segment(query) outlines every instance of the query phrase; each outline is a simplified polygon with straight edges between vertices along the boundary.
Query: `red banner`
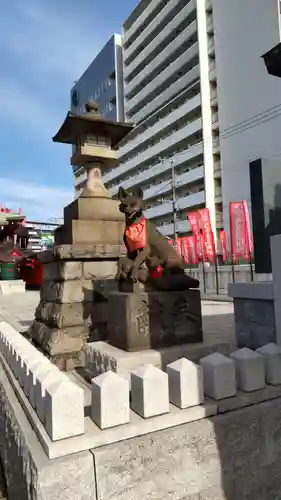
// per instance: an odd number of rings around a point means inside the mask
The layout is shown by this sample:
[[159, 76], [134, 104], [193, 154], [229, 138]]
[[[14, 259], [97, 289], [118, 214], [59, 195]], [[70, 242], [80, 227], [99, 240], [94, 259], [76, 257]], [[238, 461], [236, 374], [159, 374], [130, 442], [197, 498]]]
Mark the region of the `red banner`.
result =
[[247, 204], [245, 200], [237, 202], [231, 202], [229, 205], [230, 229], [230, 233], [231, 251], [234, 263], [240, 258], [243, 258], [250, 261], [251, 254], [253, 247], [249, 219], [248, 209]]
[[246, 201], [244, 200], [242, 201], [243, 205], [246, 223], [247, 238], [248, 240], [249, 250], [251, 254], [253, 251], [253, 241], [251, 232], [249, 215], [248, 206]]
[[198, 257], [196, 239], [194, 235], [192, 236], [186, 236], [182, 238], [181, 237], [182, 249], [182, 254], [186, 263], [189, 264], [198, 264]]
[[197, 244], [197, 249], [198, 257], [202, 260], [211, 262], [215, 262], [216, 255], [214, 237], [211, 225], [209, 209], [205, 208], [206, 209], [201, 209], [195, 212], [188, 213], [188, 219], [194, 236], [195, 236]]
[[179, 255], [182, 256], [182, 249], [181, 238], [176, 238], [176, 250]]
[[220, 233], [220, 250], [223, 262], [227, 262], [228, 258], [227, 247], [227, 241], [226, 232], [223, 230], [221, 230]]
[[210, 262], [214, 262], [216, 258], [216, 253], [215, 249], [214, 236], [212, 230], [211, 222], [210, 217], [210, 213], [208, 208], [198, 210], [199, 215], [199, 219], [201, 223], [202, 233], [202, 240], [204, 251], [203, 249], [204, 255], [204, 259]]
[[184, 259], [187, 264], [191, 264], [192, 260], [191, 250], [190, 247], [188, 239], [190, 237], [186, 236], [181, 238], [182, 248], [182, 254]]
[[197, 249], [197, 257], [201, 259], [205, 258], [204, 257], [204, 245], [203, 247], [202, 237], [200, 229], [200, 216], [198, 212], [189, 212], [188, 215], [188, 219], [193, 235], [194, 235]]

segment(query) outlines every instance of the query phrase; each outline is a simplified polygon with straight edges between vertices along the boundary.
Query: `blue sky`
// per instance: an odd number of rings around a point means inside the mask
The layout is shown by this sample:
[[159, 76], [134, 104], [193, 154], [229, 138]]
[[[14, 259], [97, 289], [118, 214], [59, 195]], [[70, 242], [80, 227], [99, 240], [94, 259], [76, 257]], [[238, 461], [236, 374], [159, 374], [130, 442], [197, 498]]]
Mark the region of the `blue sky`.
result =
[[61, 217], [63, 206], [73, 199], [73, 181], [69, 161], [70, 151], [68, 146], [52, 143], [51, 137], [56, 133], [68, 110], [69, 104], [69, 93], [74, 81], [79, 77], [114, 32], [120, 32], [122, 22], [138, 2], [134, 0], [46, 0], [1, 0], [0, 63], [0, 203], [15, 209], [21, 206], [28, 219], [44, 220], [54, 217]]

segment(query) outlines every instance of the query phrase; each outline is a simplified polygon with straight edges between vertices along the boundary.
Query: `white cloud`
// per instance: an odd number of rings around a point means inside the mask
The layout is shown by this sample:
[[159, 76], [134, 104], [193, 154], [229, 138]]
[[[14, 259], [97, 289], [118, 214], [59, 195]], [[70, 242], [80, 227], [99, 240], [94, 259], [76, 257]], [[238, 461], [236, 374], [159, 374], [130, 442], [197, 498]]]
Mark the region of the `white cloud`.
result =
[[23, 181], [14, 181], [10, 178], [0, 177], [0, 203], [4, 204], [9, 208], [16, 210], [21, 207], [28, 220], [44, 220], [52, 218], [59, 218], [63, 216], [63, 208], [73, 200], [74, 195], [74, 191], [68, 188], [67, 189], [55, 186], [48, 186], [32, 183], [27, 183]]

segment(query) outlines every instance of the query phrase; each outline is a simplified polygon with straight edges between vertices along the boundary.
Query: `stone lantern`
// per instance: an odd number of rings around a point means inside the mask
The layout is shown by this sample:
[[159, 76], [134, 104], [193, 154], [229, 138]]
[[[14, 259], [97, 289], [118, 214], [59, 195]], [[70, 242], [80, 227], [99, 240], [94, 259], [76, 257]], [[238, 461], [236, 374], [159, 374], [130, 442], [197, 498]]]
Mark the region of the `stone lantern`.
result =
[[64, 225], [55, 232], [55, 244], [102, 243], [105, 237], [107, 243], [116, 244], [121, 244], [123, 235], [123, 216], [118, 209], [119, 203], [115, 200], [111, 200], [108, 192], [102, 182], [101, 174], [116, 165], [117, 155], [116, 146], [127, 134], [133, 127], [129, 124], [117, 123], [103, 119], [95, 102], [91, 101], [86, 105], [86, 114], [78, 115], [69, 112], [58, 133], [54, 136], [53, 141], [73, 145], [73, 154], [71, 160], [72, 165], [84, 167], [87, 173], [87, 179], [86, 184], [79, 197], [64, 209]]
[[111, 199], [107, 190], [103, 184], [101, 174], [116, 165], [117, 145], [132, 128], [132, 125], [112, 122], [102, 118], [95, 102], [89, 102], [86, 107], [86, 114], [77, 115], [70, 112], [52, 141], [73, 145], [72, 165], [83, 166], [88, 174], [86, 184], [79, 197], [64, 208], [64, 224], [55, 231], [54, 250], [42, 252], [39, 258], [43, 264], [44, 281], [40, 291], [40, 302], [35, 313], [35, 318], [28, 332], [30, 339], [58, 366], [64, 370], [70, 370], [74, 367], [83, 364], [83, 354], [86, 341], [107, 339], [107, 326], [109, 314], [107, 302], [109, 293], [116, 288], [115, 276], [117, 259], [126, 251], [123, 244], [124, 217], [119, 210], [119, 202]]

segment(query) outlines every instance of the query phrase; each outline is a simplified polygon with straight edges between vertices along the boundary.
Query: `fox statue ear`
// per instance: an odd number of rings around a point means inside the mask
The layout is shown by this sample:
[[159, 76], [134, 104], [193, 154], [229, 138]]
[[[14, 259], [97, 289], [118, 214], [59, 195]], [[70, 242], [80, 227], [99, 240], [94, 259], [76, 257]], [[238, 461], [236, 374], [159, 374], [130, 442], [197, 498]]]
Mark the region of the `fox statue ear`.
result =
[[142, 200], [143, 198], [143, 190], [139, 187], [137, 187], [133, 189], [133, 193], [132, 193], [134, 197], [138, 198]]
[[120, 185], [118, 192], [118, 199], [121, 200], [125, 199], [128, 195], [128, 192], [121, 186]]

